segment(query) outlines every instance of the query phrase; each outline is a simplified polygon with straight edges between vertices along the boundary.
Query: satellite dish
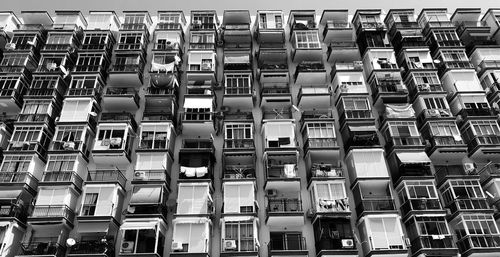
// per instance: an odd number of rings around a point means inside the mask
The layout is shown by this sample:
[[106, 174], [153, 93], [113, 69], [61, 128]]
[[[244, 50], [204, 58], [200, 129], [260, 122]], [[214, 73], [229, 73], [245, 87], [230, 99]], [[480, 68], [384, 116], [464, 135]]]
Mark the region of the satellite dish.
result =
[[71, 238], [68, 238], [66, 241], [66, 245], [69, 247], [71, 247], [75, 245], [76, 243], [75, 239]]

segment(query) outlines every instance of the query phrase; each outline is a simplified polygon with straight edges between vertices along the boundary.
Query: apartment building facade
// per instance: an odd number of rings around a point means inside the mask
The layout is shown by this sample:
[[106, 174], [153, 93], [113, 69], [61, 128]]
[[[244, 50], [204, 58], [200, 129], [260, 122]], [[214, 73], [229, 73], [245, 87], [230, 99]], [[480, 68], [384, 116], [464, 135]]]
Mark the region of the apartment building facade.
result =
[[459, 8], [453, 11], [434, 7], [417, 12], [412, 9], [358, 9], [354, 14], [342, 9], [316, 10], [260, 10], [253, 14], [246, 10], [194, 10], [189, 13], [175, 10], [113, 12], [47, 11], [0, 12], [0, 242], [0, 257], [28, 256], [79, 257], [245, 256], [442, 257], [487, 257], [500, 255], [500, 108], [500, 9]]

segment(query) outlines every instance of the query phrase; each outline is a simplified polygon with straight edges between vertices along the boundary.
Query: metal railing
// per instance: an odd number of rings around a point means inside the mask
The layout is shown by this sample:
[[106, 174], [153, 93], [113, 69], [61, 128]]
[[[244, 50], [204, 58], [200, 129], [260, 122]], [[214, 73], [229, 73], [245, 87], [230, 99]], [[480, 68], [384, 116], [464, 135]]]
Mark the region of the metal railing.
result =
[[356, 207], [356, 211], [360, 216], [362, 212], [368, 211], [391, 211], [396, 210], [394, 202], [394, 200], [390, 199], [362, 199], [360, 205], [359, 203]]
[[25, 244], [21, 244], [20, 250], [18, 255], [22, 255], [27, 256], [25, 255], [38, 256], [55, 256], [59, 257], [64, 255], [66, 248], [63, 246], [55, 242], [30, 242], [32, 243]]
[[493, 248], [498, 249], [499, 246], [500, 248], [500, 235], [467, 235], [457, 241], [457, 245], [459, 249], [460, 252], [463, 253], [473, 249], [489, 248]]
[[408, 214], [411, 211], [417, 211], [438, 210], [442, 210], [439, 199], [420, 198], [422, 199], [410, 199], [405, 202], [400, 206], [401, 210], [404, 215]]
[[68, 206], [64, 205], [35, 205], [33, 212], [31, 216], [31, 217], [36, 218], [61, 217], [71, 222], [73, 222], [74, 217], [75, 215], [74, 211], [69, 208]]
[[[268, 247], [269, 252], [278, 251], [297, 251], [306, 250], [306, 241], [304, 237], [301, 236], [303, 235], [297, 234], [285, 234], [281, 240], [279, 240], [273, 239], [269, 242]], [[269, 254], [269, 257], [273, 255]]]
[[89, 171], [88, 174], [87, 178], [87, 182], [113, 182], [117, 181], [118, 183], [124, 187], [126, 182], [126, 178], [120, 170], [97, 170], [93, 171]]
[[4, 171], [0, 172], [0, 183], [24, 183], [28, 185], [32, 189], [36, 190], [38, 182], [38, 179], [34, 177], [31, 173], [27, 172], [2, 172]]
[[93, 240], [89, 241], [81, 241], [76, 243], [75, 245], [71, 247], [69, 252], [68, 255], [105, 255], [110, 257], [114, 256], [114, 249], [113, 245], [109, 243], [105, 240]]
[[70, 182], [76, 186], [77, 188], [81, 188], [83, 183], [83, 179], [75, 172], [73, 171], [49, 171], [43, 173], [42, 182]]
[[297, 199], [289, 198], [271, 198], [268, 200], [268, 204], [267, 209], [268, 213], [281, 213], [286, 212], [291, 213], [302, 212], [302, 205], [301, 200]]
[[254, 140], [252, 139], [225, 139], [224, 142], [224, 148], [227, 149], [253, 149], [254, 147]]
[[421, 235], [411, 241], [411, 251], [414, 252], [418, 252], [419, 250], [426, 249], [451, 249], [456, 248], [452, 235]]

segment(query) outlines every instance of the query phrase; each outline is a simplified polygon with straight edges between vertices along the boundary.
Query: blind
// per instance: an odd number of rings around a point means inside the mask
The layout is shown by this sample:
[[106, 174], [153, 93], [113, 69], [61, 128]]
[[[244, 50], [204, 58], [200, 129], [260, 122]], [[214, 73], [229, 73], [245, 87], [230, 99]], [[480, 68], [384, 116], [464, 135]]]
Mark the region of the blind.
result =
[[141, 204], [150, 203], [155, 204], [160, 202], [162, 188], [160, 187], [137, 187], [136, 185], [133, 189], [132, 197], [131, 198], [130, 203]]
[[164, 170], [166, 166], [166, 154], [162, 153], [149, 153], [145, 154], [138, 154], [137, 157], [136, 170]]

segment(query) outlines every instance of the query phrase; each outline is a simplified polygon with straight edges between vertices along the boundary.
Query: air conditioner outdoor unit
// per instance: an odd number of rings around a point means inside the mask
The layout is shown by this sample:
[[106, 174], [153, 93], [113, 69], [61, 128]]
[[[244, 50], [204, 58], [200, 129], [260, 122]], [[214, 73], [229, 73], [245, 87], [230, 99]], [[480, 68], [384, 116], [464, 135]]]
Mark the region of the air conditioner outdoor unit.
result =
[[405, 243], [407, 247], [410, 247], [411, 246], [411, 242], [409, 238], [405, 238]]
[[236, 240], [224, 240], [224, 249], [227, 250], [232, 250], [237, 249]]
[[110, 145], [115, 146], [119, 146], [121, 144], [122, 140], [122, 138], [111, 138], [110, 141]]
[[464, 163], [464, 169], [467, 174], [474, 174], [475, 170], [475, 166], [474, 163]]
[[134, 178], [139, 180], [143, 180], [146, 179], [146, 175], [145, 171], [136, 171], [134, 174]]
[[424, 91], [430, 91], [430, 84], [426, 83], [425, 83], [421, 85], [421, 90]]
[[183, 250], [182, 243], [178, 242], [173, 242], [171, 248], [172, 251], [181, 251]]
[[272, 190], [267, 190], [266, 193], [267, 196], [270, 197], [275, 197], [277, 194], [277, 190], [271, 189]]
[[67, 142], [66, 141], [63, 145], [63, 149], [66, 150], [75, 150], [75, 143], [71, 141]]
[[121, 252], [124, 253], [132, 253], [134, 248], [134, 241], [124, 241], [121, 246]]
[[354, 248], [354, 240], [352, 239], [343, 239], [341, 240], [342, 248]]
[[428, 111], [428, 115], [432, 117], [439, 117], [440, 115], [440, 114], [439, 110], [433, 109], [429, 109]]
[[6, 43], [5, 48], [7, 50], [15, 50], [16, 48], [16, 44], [14, 43]]

